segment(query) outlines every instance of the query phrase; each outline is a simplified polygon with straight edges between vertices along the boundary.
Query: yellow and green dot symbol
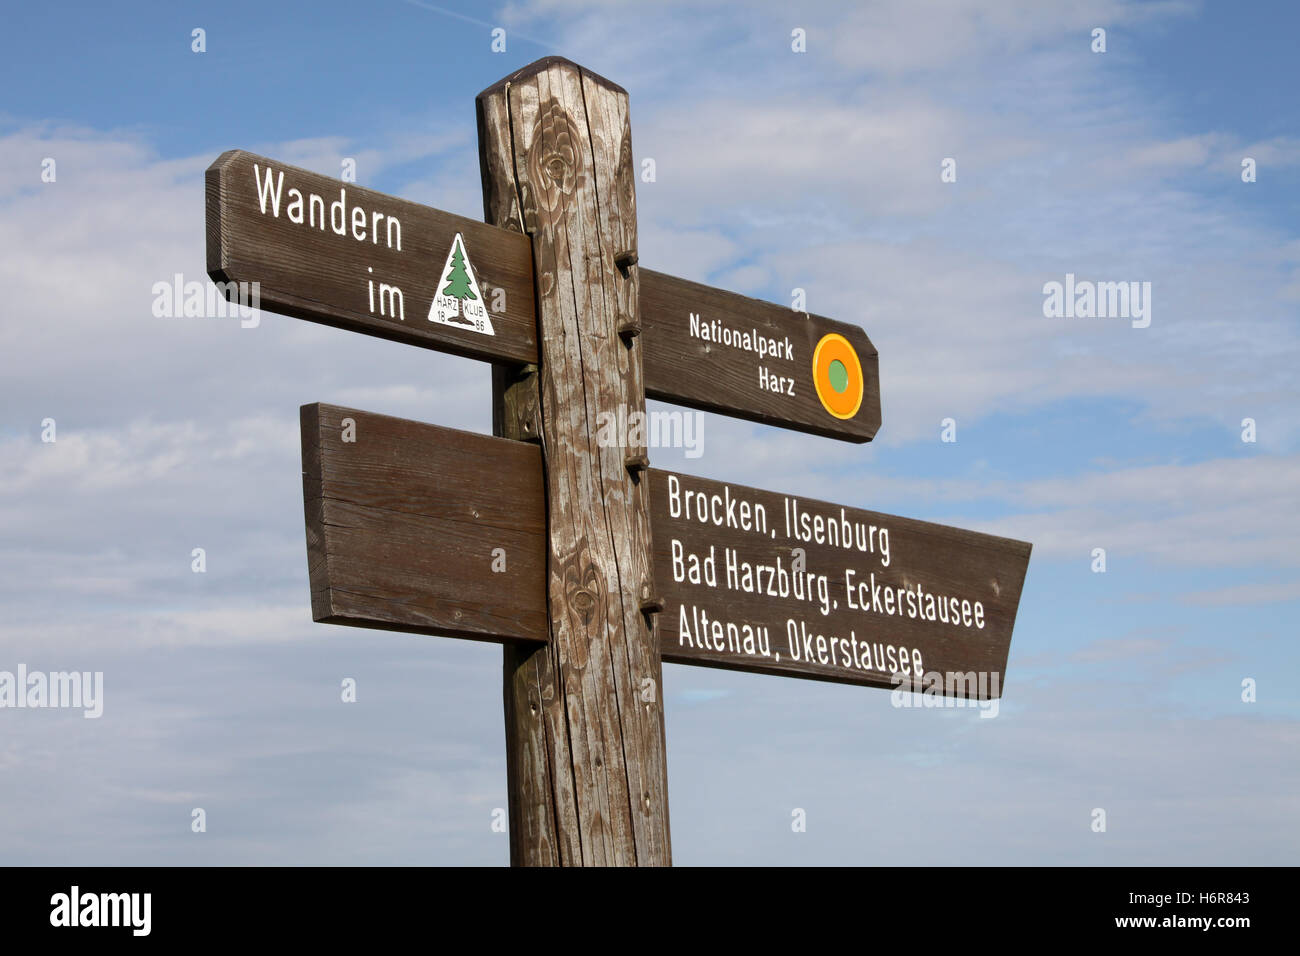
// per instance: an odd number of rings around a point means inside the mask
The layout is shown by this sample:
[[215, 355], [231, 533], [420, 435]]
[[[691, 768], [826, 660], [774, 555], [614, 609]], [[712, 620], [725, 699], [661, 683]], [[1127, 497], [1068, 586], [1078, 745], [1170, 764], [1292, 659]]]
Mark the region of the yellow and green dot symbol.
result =
[[864, 397], [864, 379], [861, 364], [854, 348], [843, 336], [835, 333], [828, 333], [818, 342], [813, 355], [813, 379], [817, 394], [824, 408], [834, 417], [844, 420], [854, 417], [860, 408]]

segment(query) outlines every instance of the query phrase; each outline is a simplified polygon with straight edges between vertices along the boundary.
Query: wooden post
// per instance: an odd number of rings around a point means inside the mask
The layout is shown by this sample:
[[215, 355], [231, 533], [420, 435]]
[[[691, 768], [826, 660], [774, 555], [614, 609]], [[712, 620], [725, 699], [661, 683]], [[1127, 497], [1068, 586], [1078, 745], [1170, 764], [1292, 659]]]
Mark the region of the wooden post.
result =
[[648, 462], [645, 447], [628, 447], [621, 425], [645, 414], [636, 261], [636, 212], [627, 91], [561, 58], [544, 58], [479, 94], [477, 108], [486, 221], [526, 233], [532, 239], [539, 351], [538, 367], [494, 371], [494, 425], [499, 436], [541, 442], [547, 497], [549, 645], [535, 650], [505, 646], [504, 687], [512, 863], [518, 865], [668, 865], [670, 853], [661, 670], [655, 621], [648, 491], [642, 472]]

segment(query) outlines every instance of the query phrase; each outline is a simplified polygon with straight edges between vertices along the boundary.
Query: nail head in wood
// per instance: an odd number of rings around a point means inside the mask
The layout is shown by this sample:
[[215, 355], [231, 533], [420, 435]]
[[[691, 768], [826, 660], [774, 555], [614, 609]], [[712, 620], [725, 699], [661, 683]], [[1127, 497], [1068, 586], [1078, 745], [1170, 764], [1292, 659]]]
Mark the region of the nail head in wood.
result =
[[626, 318], [621, 321], [618, 327], [618, 334], [627, 342], [641, 334], [642, 329], [639, 316]]
[[628, 276], [632, 266], [637, 264], [638, 260], [638, 255], [636, 251], [632, 250], [626, 250], [615, 254], [615, 263], [624, 277]]

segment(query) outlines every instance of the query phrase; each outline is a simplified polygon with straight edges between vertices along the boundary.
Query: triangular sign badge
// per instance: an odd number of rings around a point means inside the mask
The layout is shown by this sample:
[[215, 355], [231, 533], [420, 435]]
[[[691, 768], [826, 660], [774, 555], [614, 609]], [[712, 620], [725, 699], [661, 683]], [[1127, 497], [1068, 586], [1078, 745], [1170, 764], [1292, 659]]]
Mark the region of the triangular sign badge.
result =
[[494, 330], [473, 270], [466, 252], [461, 234], [457, 232], [452, 243], [431, 306], [428, 317], [429, 321], [493, 336]]

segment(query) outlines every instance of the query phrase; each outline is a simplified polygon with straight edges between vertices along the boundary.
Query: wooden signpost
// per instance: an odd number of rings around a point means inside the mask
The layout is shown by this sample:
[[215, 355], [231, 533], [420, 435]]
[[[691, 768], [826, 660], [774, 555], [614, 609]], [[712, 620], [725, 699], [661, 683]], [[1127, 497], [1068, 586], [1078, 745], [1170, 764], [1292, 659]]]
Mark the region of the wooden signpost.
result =
[[493, 363], [495, 438], [322, 404], [302, 408], [303, 479], [313, 619], [320, 621], [502, 642], [512, 863], [535, 865], [669, 864], [670, 850], [660, 662], [669, 661], [982, 699], [999, 696], [1030, 547], [1026, 543], [649, 468], [647, 447], [608, 440], [599, 423], [644, 412], [646, 396], [852, 442], [869, 441], [881, 424], [877, 352], [861, 328], [639, 269], [628, 97], [620, 87], [559, 57], [527, 66], [479, 95], [477, 110], [486, 225], [239, 151], [223, 153], [206, 174], [208, 271], [218, 283], [257, 282], [262, 306], [294, 316]]

